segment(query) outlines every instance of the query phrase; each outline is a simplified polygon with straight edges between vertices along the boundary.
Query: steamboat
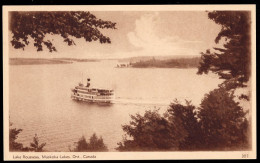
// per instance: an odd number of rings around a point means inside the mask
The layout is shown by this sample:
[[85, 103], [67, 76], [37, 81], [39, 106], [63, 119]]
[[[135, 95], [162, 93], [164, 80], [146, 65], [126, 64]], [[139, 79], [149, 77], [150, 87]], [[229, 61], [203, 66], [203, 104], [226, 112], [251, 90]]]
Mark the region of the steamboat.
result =
[[99, 103], [112, 103], [114, 99], [115, 95], [114, 94], [114, 90], [105, 89], [91, 88], [90, 85], [90, 78], [88, 78], [87, 81], [87, 85], [82, 84], [81, 82], [76, 86], [72, 89], [72, 91], [71, 98], [75, 100], [90, 102]]

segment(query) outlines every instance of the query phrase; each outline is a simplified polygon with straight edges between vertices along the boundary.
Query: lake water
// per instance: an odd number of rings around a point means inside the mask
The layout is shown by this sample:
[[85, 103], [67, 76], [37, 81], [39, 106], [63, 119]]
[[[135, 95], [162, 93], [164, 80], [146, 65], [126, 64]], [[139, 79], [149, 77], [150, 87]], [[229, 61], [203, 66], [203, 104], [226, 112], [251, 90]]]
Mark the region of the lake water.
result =
[[[17, 141], [21, 142], [27, 147], [36, 133], [41, 141], [47, 143], [44, 149], [48, 151], [68, 151], [70, 146], [79, 139], [83, 134], [87, 139], [94, 133], [103, 137], [105, 143], [111, 152], [116, 150], [114, 149], [121, 140], [124, 133], [121, 126], [128, 123], [131, 120], [129, 115], [137, 113], [143, 114], [145, 110], [160, 108], [161, 113], [165, 111], [170, 103], [176, 98], [181, 101], [188, 100], [192, 100], [193, 105], [198, 105], [205, 94], [217, 87], [221, 82], [216, 75], [212, 74], [206, 75], [196, 75], [197, 69], [152, 68], [113, 68], [117, 65], [117, 61], [109, 60], [111, 61], [91, 62], [76, 62], [72, 64], [27, 65], [11, 65], [9, 68], [9, 84], [10, 82], [9, 95], [10, 108], [9, 113], [13, 127], [22, 128], [23, 130], [19, 135]], [[111, 88], [115, 90], [116, 96], [115, 103], [109, 106], [105, 106], [74, 101], [70, 97], [72, 88], [82, 80], [82, 72], [83, 74], [83, 81], [86, 82], [87, 77], [91, 77], [91, 84], [96, 87]]]

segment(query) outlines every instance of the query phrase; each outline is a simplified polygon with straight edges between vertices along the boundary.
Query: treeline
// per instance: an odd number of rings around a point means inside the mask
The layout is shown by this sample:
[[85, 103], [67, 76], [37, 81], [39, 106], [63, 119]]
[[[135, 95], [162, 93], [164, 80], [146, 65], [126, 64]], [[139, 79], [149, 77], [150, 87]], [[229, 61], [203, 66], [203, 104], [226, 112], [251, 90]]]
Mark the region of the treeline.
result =
[[242, 107], [239, 106], [239, 103], [234, 101], [235, 96], [223, 87], [220, 87], [206, 94], [199, 107], [196, 107], [187, 100], [185, 105], [180, 104], [177, 100], [171, 104], [168, 110], [161, 116], [157, 111], [146, 111], [144, 115], [137, 114], [135, 115], [131, 115], [131, 121], [126, 125], [122, 126], [125, 133], [127, 134], [122, 141], [118, 143], [117, 150], [122, 151], [223, 151], [246, 150], [250, 149], [250, 124], [246, 117], [247, 112], [244, 111]]
[[[34, 137], [33, 136], [33, 141], [31, 142], [29, 147], [24, 147], [24, 145], [23, 144], [16, 141], [20, 132], [22, 132], [22, 129], [11, 128], [12, 124], [11, 122], [9, 130], [9, 151], [14, 152], [49, 152], [43, 149], [45, 147], [47, 143], [40, 143], [39, 139], [36, 133]], [[70, 152], [81, 152], [85, 151], [94, 152], [101, 152], [108, 151], [107, 146], [104, 144], [103, 139], [102, 137], [98, 138], [96, 134], [94, 133], [90, 138], [88, 142], [84, 136], [82, 136], [76, 143], [75, 141], [74, 146], [72, 149], [70, 146], [68, 147]]]
[[200, 60], [200, 57], [196, 57], [192, 58], [183, 58], [173, 59], [163, 60], [153, 59], [155, 58], [145, 61], [140, 60], [139, 62], [131, 63], [131, 66], [137, 68], [147, 68], [151, 67], [166, 68], [197, 68], [199, 64]]

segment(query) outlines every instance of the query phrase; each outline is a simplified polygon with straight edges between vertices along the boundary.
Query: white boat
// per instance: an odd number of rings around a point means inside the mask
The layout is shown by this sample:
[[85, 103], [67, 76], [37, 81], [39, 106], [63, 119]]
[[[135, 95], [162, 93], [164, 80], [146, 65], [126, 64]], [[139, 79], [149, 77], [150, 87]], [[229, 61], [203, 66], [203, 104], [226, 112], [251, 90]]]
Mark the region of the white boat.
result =
[[88, 80], [87, 85], [82, 84], [81, 82], [76, 86], [72, 90], [71, 98], [75, 100], [85, 101], [87, 102], [104, 103], [112, 103], [112, 100], [113, 102], [115, 96], [114, 91], [114, 90], [105, 89], [95, 88], [90, 88], [90, 77], [89, 79], [88, 77], [87, 82]]

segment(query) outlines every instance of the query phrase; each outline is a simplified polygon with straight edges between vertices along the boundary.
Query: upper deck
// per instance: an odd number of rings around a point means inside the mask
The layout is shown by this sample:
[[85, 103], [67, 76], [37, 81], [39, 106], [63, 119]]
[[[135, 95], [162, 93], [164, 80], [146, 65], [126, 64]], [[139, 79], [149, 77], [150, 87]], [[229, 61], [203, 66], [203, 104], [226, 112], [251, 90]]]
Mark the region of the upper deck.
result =
[[74, 90], [80, 93], [90, 94], [95, 95], [107, 95], [109, 96], [114, 94], [114, 90], [100, 89], [96, 88], [92, 88], [81, 86], [76, 86]]
[[95, 88], [91, 88], [90, 85], [90, 78], [88, 78], [88, 81], [86, 86], [80, 82], [72, 91], [75, 93], [77, 92], [80, 93], [92, 95], [103, 96], [113, 96], [114, 94], [114, 90], [110, 89], [105, 89]]

